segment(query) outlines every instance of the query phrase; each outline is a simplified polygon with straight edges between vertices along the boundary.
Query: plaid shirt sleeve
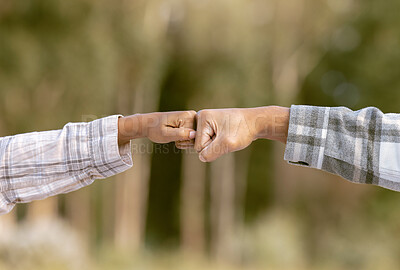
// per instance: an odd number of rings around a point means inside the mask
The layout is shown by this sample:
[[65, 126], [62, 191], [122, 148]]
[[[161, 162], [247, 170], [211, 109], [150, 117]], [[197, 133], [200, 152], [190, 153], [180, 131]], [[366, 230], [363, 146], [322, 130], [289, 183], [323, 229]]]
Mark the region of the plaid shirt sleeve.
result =
[[70, 192], [91, 184], [96, 179], [106, 178], [124, 171], [132, 166], [132, 161], [130, 144], [118, 147], [118, 115], [100, 119], [87, 123], [69, 123], [61, 130], [30, 133], [0, 138], [0, 214], [9, 213], [16, 203], [24, 203], [41, 199], [58, 194]]
[[342, 107], [334, 108], [295, 105], [291, 107], [288, 137], [285, 153], [285, 160], [292, 164], [320, 169], [340, 176], [352, 182], [377, 185], [391, 190], [400, 191], [400, 114], [384, 114], [379, 109], [371, 107], [356, 111]]

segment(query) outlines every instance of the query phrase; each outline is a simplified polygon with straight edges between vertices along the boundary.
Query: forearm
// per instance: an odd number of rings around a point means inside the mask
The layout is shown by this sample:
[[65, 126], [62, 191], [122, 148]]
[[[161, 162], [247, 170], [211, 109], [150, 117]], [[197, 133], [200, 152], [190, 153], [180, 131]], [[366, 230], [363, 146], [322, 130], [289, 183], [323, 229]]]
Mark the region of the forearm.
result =
[[140, 114], [137, 114], [125, 117], [120, 117], [118, 120], [118, 143], [119, 145], [123, 145], [127, 143], [131, 140], [145, 137], [146, 135], [145, 127], [143, 121], [144, 119], [144, 115]]
[[285, 158], [289, 163], [324, 170], [338, 175], [348, 180], [356, 183], [373, 184], [394, 190], [400, 191], [400, 123], [400, 114], [384, 114], [379, 109], [371, 107], [356, 111], [341, 107], [334, 108], [309, 106], [291, 106], [290, 119], [288, 138], [285, 153]]
[[0, 138], [0, 215], [9, 212], [16, 203], [43, 199], [47, 197], [76, 190], [92, 183], [95, 179], [106, 178], [126, 170], [132, 166], [131, 154], [129, 144], [120, 147], [117, 142], [118, 116], [104, 118], [88, 123], [69, 123], [61, 130], [38, 132]]
[[266, 139], [279, 141], [286, 144], [288, 133], [289, 122], [290, 116], [290, 109], [285, 107], [273, 106], [268, 106], [264, 107], [252, 108], [250, 113], [254, 123], [255, 123], [256, 135], [256, 139]]

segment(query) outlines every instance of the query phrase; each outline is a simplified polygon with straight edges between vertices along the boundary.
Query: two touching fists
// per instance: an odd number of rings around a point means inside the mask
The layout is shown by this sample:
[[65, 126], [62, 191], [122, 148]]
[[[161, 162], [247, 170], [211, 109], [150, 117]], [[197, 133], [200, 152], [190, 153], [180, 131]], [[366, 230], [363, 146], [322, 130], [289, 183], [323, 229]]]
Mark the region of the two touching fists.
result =
[[219, 109], [203, 110], [196, 113], [195, 111], [186, 111], [159, 113], [137, 114], [119, 119], [119, 143], [123, 144], [133, 139], [146, 137], [156, 143], [164, 143], [175, 142], [178, 149], [183, 149], [194, 148], [199, 154], [200, 160], [204, 162], [210, 162], [227, 153], [237, 151], [245, 148], [258, 138], [262, 138], [274, 140], [278, 140], [282, 142], [286, 141], [289, 118], [289, 109], [275, 106], [238, 109]]

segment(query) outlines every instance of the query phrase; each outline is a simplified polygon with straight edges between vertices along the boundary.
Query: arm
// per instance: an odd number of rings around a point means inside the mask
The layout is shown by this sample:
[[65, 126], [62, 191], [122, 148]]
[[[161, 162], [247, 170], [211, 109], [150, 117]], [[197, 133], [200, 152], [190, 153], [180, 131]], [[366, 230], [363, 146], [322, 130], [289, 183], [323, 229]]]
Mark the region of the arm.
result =
[[105, 178], [124, 171], [132, 166], [131, 154], [129, 144], [119, 147], [117, 143], [118, 125], [118, 116], [113, 116], [86, 123], [69, 123], [61, 130], [30, 133], [0, 138], [0, 214], [4, 214], [12, 210], [16, 203], [23, 203], [41, 199], [58, 194], [69, 192], [91, 184], [96, 179]]
[[400, 192], [400, 114], [384, 114], [376, 108], [367, 108], [355, 112], [343, 107], [335, 108], [304, 106], [293, 106], [289, 109], [275, 106], [267, 107], [244, 109], [206, 110], [198, 113], [198, 123], [196, 143], [195, 147], [202, 161], [211, 161], [226, 153], [236, 151], [247, 147], [253, 140], [261, 138], [286, 142], [285, 159], [291, 164], [319, 169], [339, 175], [348, 180], [356, 183], [373, 184]]
[[0, 138], [0, 214], [9, 213], [16, 203], [24, 203], [45, 198], [51, 196], [76, 190], [90, 184], [96, 179], [106, 178], [125, 171], [132, 166], [131, 150], [129, 140], [141, 137], [147, 137], [153, 141], [160, 142], [180, 141], [178, 145], [183, 144], [182, 148], [192, 145], [193, 129], [193, 123], [195, 112], [173, 112], [163, 114], [157, 113], [126, 117], [112, 116], [100, 119], [87, 123], [69, 123], [61, 130], [38, 132]]
[[371, 107], [356, 111], [341, 107], [335, 108], [304, 106], [292, 106], [285, 157], [288, 162], [303, 166], [315, 168], [339, 175], [351, 182], [376, 185], [393, 190], [400, 191], [400, 114], [384, 114], [376, 108]]
[[287, 139], [287, 135], [289, 122], [289, 108], [274, 106], [267, 107], [231, 109], [225, 109], [203, 110], [197, 113], [197, 131], [196, 135], [195, 148], [199, 153], [200, 160], [204, 162], [210, 162], [227, 153], [241, 150], [247, 147], [256, 139], [267, 139], [279, 141], [285, 143]]

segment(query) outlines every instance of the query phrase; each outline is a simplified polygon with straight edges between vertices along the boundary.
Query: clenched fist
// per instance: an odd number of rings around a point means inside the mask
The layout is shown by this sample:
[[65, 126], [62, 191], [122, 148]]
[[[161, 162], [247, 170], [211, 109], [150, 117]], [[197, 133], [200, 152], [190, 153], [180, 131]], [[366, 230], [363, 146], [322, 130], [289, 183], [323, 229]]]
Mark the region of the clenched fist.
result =
[[162, 113], [160, 112], [144, 114], [138, 114], [120, 118], [118, 123], [119, 129], [119, 144], [123, 144], [132, 139], [147, 137], [152, 141], [156, 143], [163, 143], [176, 142], [177, 147], [183, 149], [195, 146], [194, 145], [195, 132], [194, 127], [196, 112], [194, 111], [179, 111], [177, 112], [166, 112]]
[[207, 162], [213, 161], [224, 154], [240, 150], [245, 148], [258, 138], [262, 138], [286, 142], [289, 118], [289, 109], [275, 106], [266, 107], [239, 109], [224, 109], [202, 110], [197, 113], [197, 130], [195, 142], [195, 148], [199, 154], [200, 161]]

